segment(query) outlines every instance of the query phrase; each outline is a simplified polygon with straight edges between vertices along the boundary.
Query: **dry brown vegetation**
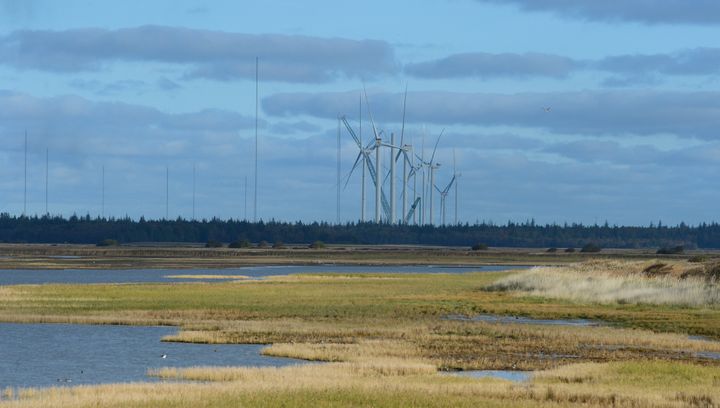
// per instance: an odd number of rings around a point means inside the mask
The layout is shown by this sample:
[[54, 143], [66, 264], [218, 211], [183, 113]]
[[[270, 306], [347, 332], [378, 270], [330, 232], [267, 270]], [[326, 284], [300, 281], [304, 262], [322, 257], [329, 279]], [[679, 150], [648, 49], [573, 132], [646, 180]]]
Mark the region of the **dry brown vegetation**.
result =
[[688, 306], [716, 306], [720, 304], [720, 266], [715, 263], [699, 264], [682, 261], [664, 262], [649, 260], [644, 262], [596, 260], [582, 263], [565, 265], [561, 267], [536, 267], [526, 272], [507, 277], [489, 286], [487, 290], [514, 291], [539, 296], [577, 301], [611, 303], [660, 304]]
[[686, 364], [655, 362], [638, 363], [634, 362], [601, 364], [593, 363], [579, 364], [539, 373], [527, 383], [517, 384], [489, 378], [480, 380], [437, 375], [432, 367], [421, 363], [378, 361], [370, 363], [339, 363], [279, 368], [213, 368], [161, 369], [151, 374], [169, 379], [198, 380], [202, 383], [128, 384], [42, 389], [28, 389], [7, 397], [19, 399], [0, 402], [2, 406], [18, 408], [53, 407], [215, 407], [238, 406], [370, 406], [396, 407], [417, 406], [458, 407], [565, 407], [581, 405], [591, 407], [713, 407], [720, 401], [719, 368]]

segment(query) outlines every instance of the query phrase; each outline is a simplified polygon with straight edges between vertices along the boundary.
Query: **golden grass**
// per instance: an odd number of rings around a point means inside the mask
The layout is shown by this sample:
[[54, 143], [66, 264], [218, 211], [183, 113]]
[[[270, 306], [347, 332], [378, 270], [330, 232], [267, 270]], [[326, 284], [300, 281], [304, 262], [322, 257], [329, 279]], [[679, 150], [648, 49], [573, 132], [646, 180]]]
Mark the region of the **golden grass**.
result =
[[[490, 286], [488, 290], [515, 291], [535, 296], [586, 302], [635, 304], [673, 305], [695, 307], [709, 306], [716, 307], [720, 304], [720, 285], [700, 277], [679, 278], [683, 273], [698, 266], [682, 262], [663, 264], [651, 261], [638, 262], [622, 261], [596, 261], [557, 267], [537, 267], [502, 279]], [[647, 273], [649, 267], [656, 265], [658, 273]]]
[[720, 368], [677, 363], [657, 362], [590, 363], [573, 365], [536, 374], [529, 382], [517, 384], [495, 379], [477, 379], [442, 376], [436, 373], [433, 366], [416, 362], [380, 360], [366, 363], [338, 363], [278, 368], [211, 368], [163, 369], [152, 371], [153, 375], [172, 380], [199, 380], [205, 383], [124, 384], [62, 388], [20, 390], [13, 396], [19, 399], [0, 402], [1, 407], [25, 408], [70, 406], [83, 407], [213, 407], [236, 406], [381, 406], [394, 407], [417, 406], [468, 407], [480, 406], [503, 407], [567, 407], [580, 405], [590, 407], [659, 407], [716, 406], [720, 400]]

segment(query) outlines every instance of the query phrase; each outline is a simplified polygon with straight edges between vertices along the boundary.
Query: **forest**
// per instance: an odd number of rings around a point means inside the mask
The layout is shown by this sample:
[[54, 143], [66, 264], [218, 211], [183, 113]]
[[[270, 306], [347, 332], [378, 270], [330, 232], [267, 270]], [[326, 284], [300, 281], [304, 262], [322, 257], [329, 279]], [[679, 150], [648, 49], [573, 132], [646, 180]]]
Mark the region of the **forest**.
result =
[[109, 240], [121, 243], [156, 242], [200, 243], [212, 241], [227, 243], [239, 241], [298, 244], [304, 244], [320, 241], [329, 244], [403, 244], [457, 246], [469, 246], [480, 244], [497, 247], [512, 247], [557, 248], [580, 247], [591, 244], [604, 248], [657, 248], [682, 246], [687, 249], [700, 248], [720, 248], [720, 224], [714, 223], [691, 226], [683, 223], [673, 226], [664, 225], [660, 222], [646, 226], [636, 226], [561, 224], [538, 225], [532, 220], [519, 223], [510, 221], [503, 225], [488, 223], [430, 226], [377, 224], [368, 222], [339, 224], [267, 221], [251, 222], [244, 220], [188, 220], [180, 218], [173, 220], [154, 220], [123, 218], [104, 218], [74, 215], [70, 217], [48, 216], [14, 216], [3, 212], [0, 216], [0, 243], [60, 243], [93, 244]]

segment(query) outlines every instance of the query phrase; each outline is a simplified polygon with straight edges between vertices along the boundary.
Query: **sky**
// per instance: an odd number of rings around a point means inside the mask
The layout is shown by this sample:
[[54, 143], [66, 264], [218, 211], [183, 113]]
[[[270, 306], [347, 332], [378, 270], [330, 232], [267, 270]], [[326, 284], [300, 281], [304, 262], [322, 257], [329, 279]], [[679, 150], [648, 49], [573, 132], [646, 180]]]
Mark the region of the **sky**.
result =
[[[534, 220], [540, 223], [605, 223], [624, 225], [718, 222], [720, 147], [720, 1], [707, 0], [415, 0], [349, 2], [270, 0], [262, 2], [177, 0], [102, 2], [87, 0], [0, 0], [0, 213], [39, 215], [49, 214], [160, 218], [222, 218], [294, 221], [357, 221], [360, 217], [361, 167], [350, 173], [359, 151], [346, 127], [340, 127], [341, 173], [340, 213], [336, 203], [338, 117], [343, 116], [359, 137], [361, 109], [363, 145], [372, 141], [372, 122], [386, 143], [394, 132], [397, 144], [413, 145], [409, 157], [430, 159], [437, 139], [435, 185], [442, 191], [457, 174], [457, 222]], [[255, 205], [255, 60], [259, 66], [257, 209]], [[374, 189], [367, 181], [366, 218], [374, 218]], [[455, 195], [453, 189], [446, 199], [447, 223], [455, 222]], [[397, 219], [401, 216], [401, 160], [397, 161]], [[440, 196], [434, 193], [433, 222], [440, 223]], [[389, 170], [390, 148], [383, 149], [383, 175]], [[27, 132], [27, 195], [25, 181], [25, 137]], [[403, 101], [407, 90], [403, 132]]]

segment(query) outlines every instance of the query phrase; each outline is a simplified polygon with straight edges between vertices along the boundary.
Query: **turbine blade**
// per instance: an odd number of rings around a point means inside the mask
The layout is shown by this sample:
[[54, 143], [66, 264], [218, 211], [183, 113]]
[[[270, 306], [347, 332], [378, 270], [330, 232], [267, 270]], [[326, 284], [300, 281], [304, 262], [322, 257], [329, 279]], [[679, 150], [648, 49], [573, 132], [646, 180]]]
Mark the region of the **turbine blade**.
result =
[[434, 147], [430, 162], [431, 164], [434, 163], [434, 159], [437, 147], [441, 138], [443, 134], [445, 129], [443, 129], [438, 137]]
[[379, 137], [375, 124], [373, 116], [370, 107], [369, 100], [365, 86], [364, 82], [363, 85], [363, 89], [365, 96], [368, 113], [370, 117], [374, 135], [377, 140]]
[[346, 179], [346, 180], [345, 184], [343, 188], [345, 188], [349, 182], [350, 178], [357, 166], [363, 154], [364, 153], [360, 152], [357, 157], [355, 162]]
[[345, 116], [341, 116], [341, 120], [349, 133], [350, 133], [356, 143], [361, 150], [362, 146], [362, 145], [360, 140], [348, 122]]

